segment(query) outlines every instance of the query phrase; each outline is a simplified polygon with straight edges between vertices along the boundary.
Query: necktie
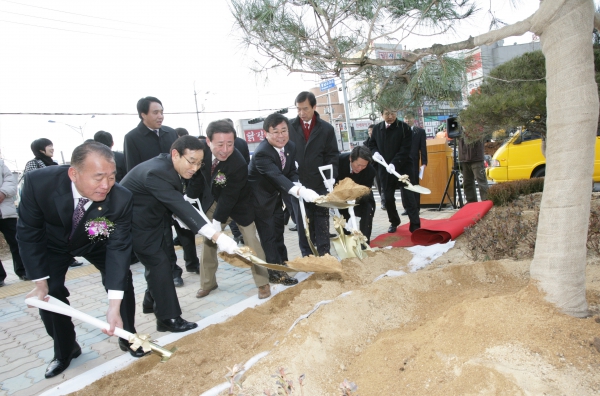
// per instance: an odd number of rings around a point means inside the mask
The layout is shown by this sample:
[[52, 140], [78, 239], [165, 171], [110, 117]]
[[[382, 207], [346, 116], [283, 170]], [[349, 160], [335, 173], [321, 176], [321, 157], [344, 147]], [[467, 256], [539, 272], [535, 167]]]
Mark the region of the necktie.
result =
[[84, 207], [87, 202], [89, 202], [89, 199], [85, 198], [81, 197], [83, 198], [79, 198], [79, 201], [74, 211], [72, 218], [72, 225], [71, 238], [73, 235], [75, 230], [83, 218], [85, 213], [85, 209]]
[[159, 134], [159, 130], [158, 129], [153, 131], [155, 132], [157, 136], [161, 136]]
[[310, 128], [310, 124], [307, 122], [304, 123], [306, 129], [309, 130]]
[[283, 151], [280, 151], [279, 153], [282, 166], [282, 171], [285, 167], [286, 161], [285, 155]]
[[215, 158], [212, 163], [211, 170], [211, 176], [214, 173], [215, 169], [219, 162], [219, 160]]

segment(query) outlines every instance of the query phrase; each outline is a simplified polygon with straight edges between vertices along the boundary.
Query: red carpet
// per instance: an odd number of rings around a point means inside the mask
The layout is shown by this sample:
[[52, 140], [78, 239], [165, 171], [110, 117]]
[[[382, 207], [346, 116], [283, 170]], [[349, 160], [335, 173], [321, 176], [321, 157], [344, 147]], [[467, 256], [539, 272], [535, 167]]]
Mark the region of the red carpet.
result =
[[491, 201], [484, 201], [465, 205], [449, 219], [433, 220], [421, 219], [421, 228], [411, 234], [408, 229], [410, 225], [407, 223], [399, 227], [395, 233], [386, 233], [379, 236], [371, 241], [371, 247], [383, 247], [387, 246], [400, 247], [406, 247], [418, 245], [426, 246], [438, 243], [445, 243], [456, 238], [463, 233], [465, 228], [474, 224], [478, 221], [490, 210], [493, 205]]

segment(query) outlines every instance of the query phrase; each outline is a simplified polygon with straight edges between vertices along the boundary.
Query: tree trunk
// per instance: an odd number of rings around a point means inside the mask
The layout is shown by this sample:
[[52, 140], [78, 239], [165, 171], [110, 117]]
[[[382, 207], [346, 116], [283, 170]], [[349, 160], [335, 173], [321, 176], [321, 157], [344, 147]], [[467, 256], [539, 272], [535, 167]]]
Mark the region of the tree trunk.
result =
[[590, 209], [596, 133], [599, 107], [598, 94], [594, 74], [593, 49], [591, 39], [594, 17], [594, 5], [592, 0], [543, 0], [538, 13], [560, 6], [556, 12], [552, 12], [550, 18], [540, 15], [543, 25], [537, 27], [546, 61], [548, 128], [546, 155], [547, 161], [545, 183], [541, 205], [535, 252], [531, 267], [531, 277], [539, 282], [538, 286], [547, 293], [547, 299], [558, 306], [562, 311], [573, 316], [582, 317], [588, 314], [585, 293], [586, 244]]

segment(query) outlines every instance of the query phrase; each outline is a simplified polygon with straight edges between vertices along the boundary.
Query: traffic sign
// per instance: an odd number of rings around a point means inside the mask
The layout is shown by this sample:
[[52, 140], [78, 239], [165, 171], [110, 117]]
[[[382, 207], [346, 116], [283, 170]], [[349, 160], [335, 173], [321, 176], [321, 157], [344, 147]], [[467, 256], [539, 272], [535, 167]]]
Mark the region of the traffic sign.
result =
[[329, 79], [331, 80], [327, 80], [320, 83], [320, 90], [322, 91], [326, 91], [332, 88], [334, 88], [336, 87], [334, 79]]

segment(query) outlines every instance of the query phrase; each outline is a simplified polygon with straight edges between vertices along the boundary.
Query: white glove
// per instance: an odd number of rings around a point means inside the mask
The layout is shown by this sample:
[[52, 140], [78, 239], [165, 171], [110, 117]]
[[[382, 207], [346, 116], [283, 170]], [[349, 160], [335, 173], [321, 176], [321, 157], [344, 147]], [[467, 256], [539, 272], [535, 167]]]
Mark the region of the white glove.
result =
[[375, 152], [372, 156], [375, 161], [378, 162], [385, 162], [384, 158], [383, 157], [379, 152]]
[[390, 174], [394, 173], [395, 169], [395, 168], [394, 164], [389, 164], [386, 169], [389, 174], [390, 172]]
[[190, 198], [186, 195], [184, 195], [184, 200], [190, 203], [196, 203], [196, 199], [192, 199]]
[[301, 187], [302, 186], [294, 186], [287, 192], [294, 197], [298, 198], [300, 195], [299, 196], [299, 191]]
[[328, 180], [324, 180], [324, 184], [328, 191], [330, 192], [333, 190], [335, 183], [335, 179], [326, 179]]
[[238, 247], [237, 243], [231, 238], [225, 234], [221, 233], [219, 237], [217, 238], [216, 243], [219, 249], [229, 254], [235, 254]]
[[218, 220], [214, 219], [212, 221], [212, 227], [218, 231], [221, 231], [222, 229], [221, 223]]
[[212, 239], [213, 235], [218, 231], [214, 229], [211, 224], [206, 224], [202, 227], [201, 227], [198, 233], [199, 234], [209, 239]]
[[305, 187], [303, 187], [299, 189], [299, 195], [304, 201], [309, 202], [314, 202], [320, 195], [313, 190]]

